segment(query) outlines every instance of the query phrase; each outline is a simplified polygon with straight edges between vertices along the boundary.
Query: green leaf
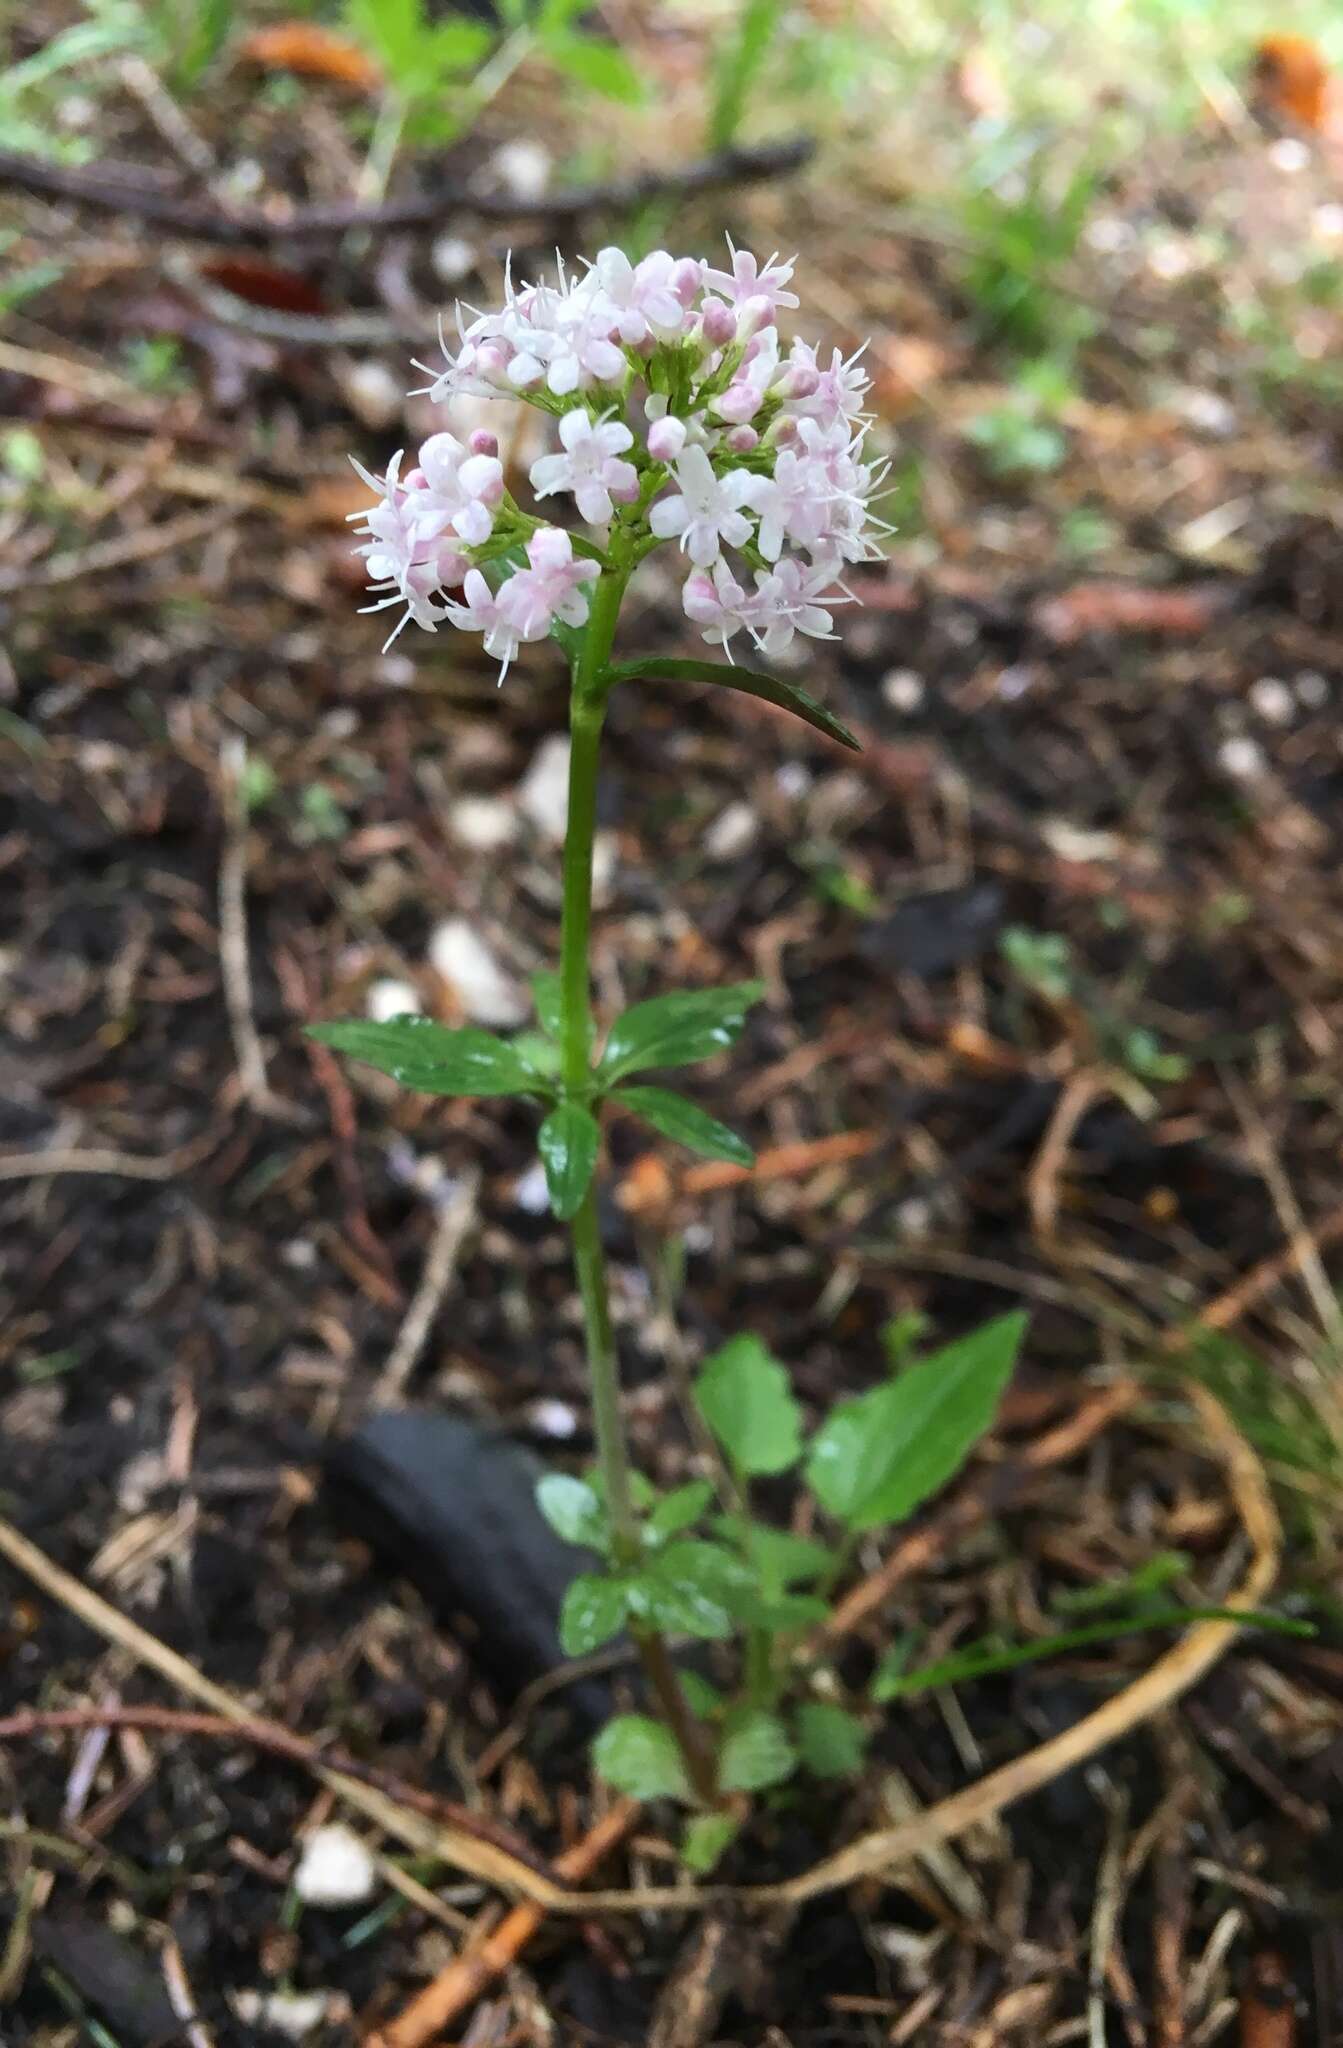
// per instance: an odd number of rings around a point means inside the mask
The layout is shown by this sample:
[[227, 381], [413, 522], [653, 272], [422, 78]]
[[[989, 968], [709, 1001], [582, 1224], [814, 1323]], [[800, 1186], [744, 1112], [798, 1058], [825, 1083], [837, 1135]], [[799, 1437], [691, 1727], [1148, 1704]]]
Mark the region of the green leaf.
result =
[[751, 1627], [766, 1630], [772, 1635], [782, 1635], [824, 1622], [829, 1614], [829, 1606], [820, 1596], [785, 1592], [764, 1596], [757, 1589], [749, 1588], [732, 1594], [732, 1610], [736, 1619]]
[[580, 1574], [570, 1585], [562, 1603], [559, 1624], [559, 1639], [567, 1657], [580, 1657], [589, 1655], [619, 1634], [624, 1626], [629, 1608], [629, 1588], [625, 1581], [595, 1574]]
[[549, 1094], [559, 1076], [561, 1064], [561, 1052], [559, 1046], [542, 1031], [533, 1029], [518, 1032], [509, 1042], [512, 1047], [537, 1076]]
[[794, 1773], [798, 1758], [779, 1717], [760, 1709], [744, 1708], [728, 1716], [719, 1755], [719, 1782], [723, 1791], [755, 1792], [782, 1782]]
[[645, 86], [637, 69], [617, 46], [605, 40], [572, 31], [543, 34], [542, 45], [545, 56], [558, 68], [588, 88], [608, 98], [628, 104], [638, 104], [646, 98]]
[[494, 45], [495, 37], [485, 24], [458, 17], [442, 21], [433, 28], [428, 39], [428, 54], [432, 68], [439, 76], [473, 70], [487, 58]]
[[726, 1640], [733, 1632], [732, 1600], [750, 1581], [739, 1561], [721, 1547], [705, 1541], [691, 1539], [673, 1542], [652, 1556], [637, 1576], [629, 1581], [630, 1612], [659, 1629], [710, 1640]]
[[408, 1087], [431, 1094], [481, 1097], [536, 1093], [537, 1077], [511, 1044], [480, 1028], [448, 1029], [423, 1016], [412, 1015], [380, 1023], [354, 1018], [309, 1026], [306, 1036], [386, 1073]]
[[830, 1550], [823, 1543], [758, 1523], [750, 1523], [741, 1533], [743, 1548], [757, 1572], [765, 1598], [774, 1598], [793, 1585], [816, 1580], [829, 1568], [832, 1559]]
[[842, 1778], [856, 1775], [863, 1766], [868, 1738], [863, 1723], [840, 1706], [821, 1701], [807, 1701], [799, 1706], [795, 1719], [796, 1736], [802, 1764], [820, 1778]]
[[648, 1530], [656, 1540], [662, 1541], [679, 1534], [699, 1521], [714, 1498], [713, 1484], [706, 1480], [694, 1480], [682, 1485], [659, 1500], [648, 1521]]
[[679, 659], [651, 656], [609, 667], [605, 673], [610, 682], [646, 680], [699, 681], [720, 684], [789, 711], [826, 736], [857, 752], [862, 747], [853, 734], [817, 700], [795, 683], [730, 664], [700, 659]]
[[787, 1371], [755, 1335], [743, 1335], [729, 1340], [706, 1362], [695, 1383], [694, 1396], [697, 1408], [737, 1471], [746, 1476], [779, 1474], [793, 1467], [801, 1453], [801, 1412], [792, 1394]]
[[856, 1532], [901, 1520], [956, 1473], [976, 1442], [991, 1426], [1001, 1395], [1013, 1368], [1027, 1320], [1022, 1313], [1013, 1311], [910, 1368], [889, 1384], [838, 1406], [813, 1440], [807, 1457], [807, 1481], [825, 1509]]
[[617, 1790], [638, 1799], [665, 1797], [690, 1799], [692, 1795], [674, 1738], [659, 1722], [643, 1715], [623, 1715], [615, 1717], [600, 1734], [593, 1746], [593, 1763], [600, 1776]]
[[538, 1138], [552, 1209], [561, 1221], [572, 1218], [584, 1200], [594, 1171], [599, 1143], [599, 1129], [593, 1116], [579, 1104], [570, 1102], [559, 1105], [542, 1123]]
[[684, 1065], [707, 1059], [730, 1047], [742, 1032], [748, 1010], [763, 995], [763, 983], [748, 982], [719, 989], [679, 992], [638, 1003], [619, 1016], [611, 1030], [598, 1072], [601, 1085], [609, 1086], [629, 1073], [643, 1069]]
[[694, 1670], [678, 1670], [678, 1677], [681, 1688], [693, 1712], [700, 1718], [711, 1719], [723, 1711], [724, 1696], [708, 1681]]
[[563, 1026], [562, 982], [559, 973], [543, 970], [532, 977], [531, 984], [538, 1020], [542, 1030], [551, 1038], [557, 1041], [561, 1038]]
[[591, 1486], [571, 1475], [560, 1473], [549, 1473], [541, 1478], [536, 1489], [536, 1500], [541, 1512], [553, 1530], [567, 1543], [605, 1553], [609, 1547], [610, 1535], [609, 1520], [602, 1502]]
[[1007, 1645], [999, 1638], [988, 1638], [910, 1673], [905, 1668], [905, 1651], [901, 1645], [882, 1662], [871, 1683], [871, 1697], [881, 1703], [1013, 1669], [1095, 1643], [1106, 1642], [1161, 1628], [1180, 1627], [1207, 1620], [1226, 1620], [1280, 1634], [1308, 1637], [1316, 1632], [1309, 1625], [1260, 1611], [1217, 1607], [1177, 1607], [1120, 1620], [1099, 1621], [1022, 1644]]
[[616, 1090], [615, 1099], [632, 1110], [665, 1136], [705, 1156], [745, 1167], [754, 1164], [755, 1152], [728, 1127], [676, 1092], [658, 1087], [634, 1086]]
[[686, 1825], [681, 1842], [681, 1863], [692, 1873], [703, 1876], [711, 1873], [740, 1831], [741, 1823], [739, 1817], [723, 1812], [711, 1812], [693, 1816]]

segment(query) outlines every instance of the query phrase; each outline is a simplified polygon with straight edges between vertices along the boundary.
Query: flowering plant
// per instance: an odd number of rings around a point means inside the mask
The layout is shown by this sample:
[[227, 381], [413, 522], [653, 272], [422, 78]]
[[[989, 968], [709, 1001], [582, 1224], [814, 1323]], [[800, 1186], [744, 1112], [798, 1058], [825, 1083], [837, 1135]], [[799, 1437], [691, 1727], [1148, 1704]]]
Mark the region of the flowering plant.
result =
[[[658, 251], [634, 265], [615, 247], [555, 284], [507, 285], [503, 307], [459, 322], [459, 345], [427, 388], [432, 399], [518, 397], [554, 417], [557, 446], [530, 465], [535, 503], [569, 497], [586, 530], [547, 522], [514, 500], [491, 432], [433, 434], [405, 475], [393, 457], [361, 527], [375, 603], [432, 632], [443, 624], [480, 635], [504, 676], [521, 646], [554, 635], [571, 663], [570, 760], [560, 970], [534, 980], [539, 1029], [507, 1040], [476, 1028], [449, 1030], [421, 1016], [314, 1026], [322, 1040], [428, 1093], [527, 1097], [540, 1107], [539, 1147], [553, 1211], [570, 1225], [584, 1313], [598, 1463], [592, 1482], [551, 1474], [538, 1497], [554, 1527], [601, 1562], [575, 1579], [559, 1622], [564, 1649], [581, 1656], [629, 1630], [662, 1718], [622, 1714], [601, 1733], [595, 1755], [603, 1776], [632, 1793], [676, 1795], [696, 1809], [684, 1847], [688, 1862], [708, 1868], [740, 1822], [740, 1795], [775, 1785], [803, 1764], [823, 1777], [858, 1767], [865, 1731], [814, 1653], [833, 1592], [861, 1536], [906, 1515], [954, 1472], [991, 1420], [1020, 1342], [1020, 1318], [1009, 1316], [913, 1365], [897, 1344], [893, 1378], [831, 1412], [807, 1445], [786, 1370], [755, 1337], [736, 1338], [705, 1364], [694, 1393], [716, 1471], [659, 1499], [628, 1459], [595, 1186], [602, 1104], [609, 1100], [697, 1152], [746, 1165], [753, 1156], [741, 1137], [681, 1094], [634, 1077], [703, 1060], [733, 1045], [760, 990], [756, 983], [652, 996], [615, 1019], [595, 1060], [588, 959], [598, 748], [608, 701], [616, 684], [643, 679], [716, 681], [787, 708], [844, 745], [858, 743], [799, 685], [736, 663], [742, 639], [766, 658], [784, 653], [798, 636], [829, 638], [846, 568], [879, 554], [871, 502], [882, 475], [864, 453], [866, 376], [858, 359], [779, 339], [778, 313], [797, 305], [790, 262], [760, 262], [730, 245], [727, 268]], [[722, 659], [612, 659], [621, 602], [638, 564], [663, 544], [685, 555], [684, 613]], [[812, 1523], [837, 1531], [834, 1542], [787, 1534], [750, 1513], [751, 1482], [801, 1465], [813, 1499]], [[667, 1635], [744, 1641], [729, 1695], [672, 1663]]]

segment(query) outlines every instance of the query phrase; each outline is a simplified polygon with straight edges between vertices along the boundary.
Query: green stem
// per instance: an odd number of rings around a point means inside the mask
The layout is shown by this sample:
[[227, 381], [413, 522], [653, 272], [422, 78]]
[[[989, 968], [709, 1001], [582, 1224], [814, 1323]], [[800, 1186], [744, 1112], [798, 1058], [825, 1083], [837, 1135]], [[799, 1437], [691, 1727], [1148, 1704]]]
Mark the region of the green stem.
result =
[[[603, 570], [595, 585], [582, 649], [574, 665], [570, 709], [571, 744], [566, 839], [564, 848], [561, 953], [561, 1080], [564, 1098], [587, 1104], [593, 1093], [589, 951], [593, 854], [599, 750], [609, 685], [605, 679], [629, 568], [622, 565]], [[619, 1363], [610, 1312], [608, 1283], [594, 1179], [571, 1223], [575, 1268], [582, 1300], [598, 1462], [611, 1520], [615, 1563], [626, 1570], [637, 1564], [641, 1554], [640, 1536], [631, 1496], [629, 1452], [620, 1407]], [[715, 1769], [701, 1729], [689, 1707], [661, 1634], [640, 1628], [635, 1639], [651, 1688], [682, 1754], [690, 1784], [706, 1804], [716, 1801]]]

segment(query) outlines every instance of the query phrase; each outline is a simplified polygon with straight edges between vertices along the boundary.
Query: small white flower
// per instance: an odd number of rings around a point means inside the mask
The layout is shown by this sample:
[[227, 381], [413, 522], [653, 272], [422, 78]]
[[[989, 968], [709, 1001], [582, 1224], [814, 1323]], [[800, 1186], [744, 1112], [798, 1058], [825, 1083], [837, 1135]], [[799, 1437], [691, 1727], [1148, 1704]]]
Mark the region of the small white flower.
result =
[[542, 456], [530, 468], [530, 482], [539, 499], [563, 490], [571, 491], [581, 516], [591, 525], [604, 525], [613, 515], [613, 496], [628, 502], [638, 494], [638, 474], [632, 463], [619, 458], [633, 445], [633, 434], [624, 423], [613, 420], [594, 422], [581, 406], [565, 413], [559, 423], [559, 436], [564, 452]]
[[749, 472], [735, 469], [722, 478], [715, 475], [708, 453], [699, 445], [686, 446], [673, 469], [679, 492], [655, 503], [650, 512], [651, 531], [661, 539], [679, 537], [681, 546], [697, 567], [708, 568], [718, 559], [722, 546], [739, 546], [750, 537], [751, 523], [741, 508], [750, 501], [753, 480]]
[[785, 289], [793, 276], [794, 260], [780, 264], [776, 252], [762, 267], [749, 251], [737, 250], [728, 237], [728, 244], [732, 259], [732, 271], [708, 268], [704, 274], [704, 284], [720, 291], [731, 305], [737, 308], [758, 297], [764, 297], [773, 308], [797, 308], [799, 301], [797, 294]]
[[293, 1881], [295, 1893], [305, 1905], [320, 1907], [343, 1907], [361, 1904], [369, 1898], [375, 1886], [377, 1873], [373, 1857], [363, 1841], [352, 1829], [341, 1823], [332, 1823], [315, 1829], [305, 1840]]

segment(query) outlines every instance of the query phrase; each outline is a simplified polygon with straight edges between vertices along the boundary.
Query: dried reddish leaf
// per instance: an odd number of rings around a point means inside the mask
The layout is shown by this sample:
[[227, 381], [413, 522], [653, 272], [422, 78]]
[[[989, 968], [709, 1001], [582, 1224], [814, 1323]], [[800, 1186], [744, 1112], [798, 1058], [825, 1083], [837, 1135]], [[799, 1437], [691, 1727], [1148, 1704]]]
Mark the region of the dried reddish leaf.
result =
[[1260, 108], [1317, 132], [1325, 126], [1331, 94], [1331, 71], [1318, 46], [1309, 38], [1292, 32], [1267, 35], [1257, 44], [1253, 66], [1254, 87]]
[[327, 311], [326, 303], [318, 289], [301, 275], [258, 260], [245, 258], [227, 258], [205, 263], [201, 266], [202, 276], [250, 304], [286, 312], [319, 315]]
[[363, 48], [349, 38], [306, 20], [289, 20], [253, 31], [241, 43], [239, 53], [243, 59], [268, 70], [281, 71], [332, 82], [362, 91], [378, 92], [384, 81], [379, 67]]
[[1036, 602], [1031, 609], [1031, 622], [1046, 638], [1059, 645], [1070, 645], [1097, 633], [1142, 632], [1169, 638], [1193, 638], [1205, 633], [1228, 605], [1227, 593], [1217, 584], [1175, 589], [1128, 584], [1116, 581], [1084, 582]]

